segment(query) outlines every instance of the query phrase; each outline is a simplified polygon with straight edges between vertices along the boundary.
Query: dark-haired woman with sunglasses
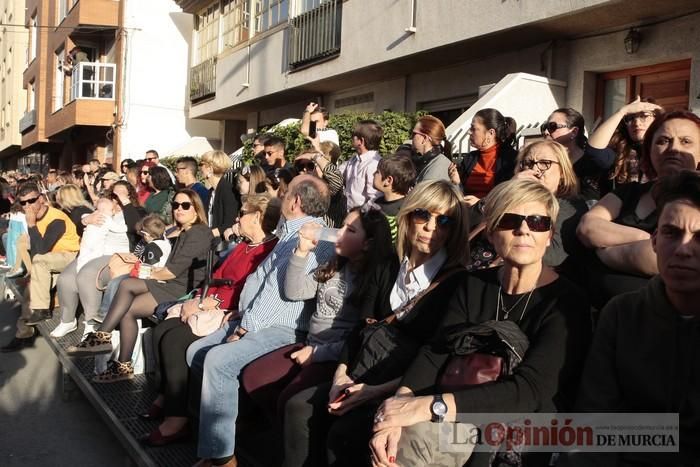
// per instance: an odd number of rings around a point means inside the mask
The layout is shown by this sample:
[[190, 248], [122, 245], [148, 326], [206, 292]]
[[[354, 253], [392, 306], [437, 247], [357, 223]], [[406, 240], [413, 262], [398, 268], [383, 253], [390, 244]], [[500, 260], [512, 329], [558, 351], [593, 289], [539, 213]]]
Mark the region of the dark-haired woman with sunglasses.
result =
[[[398, 351], [409, 358], [432, 335], [442, 315], [453, 289], [465, 276], [464, 266], [468, 257], [468, 248], [464, 243], [468, 230], [468, 210], [457, 187], [446, 181], [429, 181], [419, 185], [408, 194], [398, 216], [398, 230], [397, 247], [400, 262], [392, 262], [376, 271], [373, 289], [367, 295], [373, 294], [377, 297], [375, 310], [363, 310], [364, 317], [378, 320], [389, 319], [402, 337], [402, 346]], [[373, 413], [382, 400], [397, 389], [400, 375], [406, 367], [393, 366], [391, 373], [384, 372], [356, 377], [353, 363], [376, 351], [375, 344], [362, 339], [358, 333], [353, 333], [347, 340], [332, 381], [300, 392], [289, 400], [284, 410], [285, 466], [320, 465], [365, 465], [368, 460], [367, 445]]]
[[[472, 273], [451, 292], [444, 317], [429, 345], [424, 346], [405, 374], [394, 396], [386, 400], [374, 414], [373, 437], [370, 443], [373, 465], [463, 465], [469, 460], [469, 465], [489, 465], [490, 452], [472, 453], [472, 446], [464, 445], [455, 453], [440, 448], [441, 436], [452, 436], [459, 424], [479, 423], [468, 418], [469, 413], [522, 413], [562, 411], [571, 408], [591, 334], [588, 302], [583, 292], [543, 263], [543, 257], [551, 239], [558, 212], [558, 203], [552, 192], [539, 182], [531, 180], [512, 180], [499, 185], [485, 198], [484, 209], [487, 236], [503, 260], [503, 266]], [[449, 332], [494, 320], [515, 322], [529, 340], [529, 347], [511, 374], [485, 384], [468, 386], [458, 390], [442, 391], [439, 385], [441, 373], [451, 355], [445, 337]], [[548, 465], [549, 453], [523, 454], [523, 465]]]
[[68, 353], [77, 356], [84, 356], [100, 353], [108, 353], [112, 351], [111, 332], [119, 326], [120, 332], [120, 344], [118, 360], [110, 361], [106, 370], [93, 378], [94, 382], [105, 383], [133, 378], [133, 368], [131, 359], [138, 333], [138, 319], [152, 316], [157, 304], [176, 300], [195, 288], [204, 280], [207, 253], [211, 247], [213, 237], [207, 223], [206, 213], [197, 193], [189, 189], [178, 190], [172, 202], [173, 219], [179, 231], [177, 239], [165, 266], [161, 268], [154, 268], [146, 279], [134, 278], [123, 279], [104, 321], [97, 331], [87, 334], [79, 345], [68, 347]]

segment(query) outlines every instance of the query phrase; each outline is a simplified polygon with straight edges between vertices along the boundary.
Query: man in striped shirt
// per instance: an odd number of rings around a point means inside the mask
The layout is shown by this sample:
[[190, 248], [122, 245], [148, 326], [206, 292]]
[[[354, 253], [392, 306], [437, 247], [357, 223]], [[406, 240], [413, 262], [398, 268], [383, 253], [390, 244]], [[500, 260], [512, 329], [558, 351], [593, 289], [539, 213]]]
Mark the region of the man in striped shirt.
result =
[[[218, 465], [235, 465], [234, 451], [235, 427], [238, 410], [239, 374], [248, 363], [280, 347], [303, 340], [315, 305], [313, 294], [299, 301], [288, 300], [283, 293], [283, 282], [289, 261], [298, 242], [299, 228], [308, 222], [315, 222], [325, 226], [322, 217], [329, 207], [329, 189], [325, 182], [311, 175], [300, 175], [293, 179], [282, 202], [282, 219], [276, 230], [280, 240], [270, 254], [247, 279], [240, 298], [239, 307], [241, 318], [228, 323], [224, 328], [192, 344], [187, 353], [187, 362], [193, 370], [202, 374], [198, 455], [203, 459], [214, 459]], [[312, 274], [318, 265], [329, 261], [334, 253], [334, 244], [321, 241], [310, 255], [304, 274]]]

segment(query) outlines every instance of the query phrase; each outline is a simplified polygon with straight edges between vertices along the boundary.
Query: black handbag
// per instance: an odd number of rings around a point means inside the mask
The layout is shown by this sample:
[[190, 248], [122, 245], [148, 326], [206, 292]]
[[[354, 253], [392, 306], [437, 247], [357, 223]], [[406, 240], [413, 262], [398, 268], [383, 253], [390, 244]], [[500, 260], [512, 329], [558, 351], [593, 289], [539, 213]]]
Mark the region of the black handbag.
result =
[[366, 319], [366, 325], [360, 332], [361, 345], [358, 354], [348, 369], [347, 374], [353, 381], [373, 385], [382, 384], [402, 376], [415, 357], [422, 343], [416, 339], [402, 332], [400, 328], [395, 324], [397, 315], [407, 313], [427, 294], [435, 288], [443, 281], [463, 268], [453, 268], [445, 272], [431, 283], [429, 287], [419, 293], [391, 315], [383, 320]]

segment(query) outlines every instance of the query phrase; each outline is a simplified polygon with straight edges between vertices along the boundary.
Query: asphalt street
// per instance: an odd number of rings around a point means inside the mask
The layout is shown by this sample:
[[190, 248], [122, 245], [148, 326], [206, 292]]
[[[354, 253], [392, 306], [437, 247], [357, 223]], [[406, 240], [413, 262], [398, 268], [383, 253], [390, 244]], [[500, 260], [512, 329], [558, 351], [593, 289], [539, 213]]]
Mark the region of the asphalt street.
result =
[[[60, 466], [83, 467], [122, 467], [129, 465], [125, 452], [90, 404], [80, 393], [70, 401], [62, 400], [62, 377], [60, 364], [42, 336], [38, 336], [33, 347], [10, 353], [0, 353], [0, 467], [49, 467]], [[0, 302], [0, 346], [7, 344], [14, 335], [14, 324], [19, 314], [19, 306], [9, 302]]]

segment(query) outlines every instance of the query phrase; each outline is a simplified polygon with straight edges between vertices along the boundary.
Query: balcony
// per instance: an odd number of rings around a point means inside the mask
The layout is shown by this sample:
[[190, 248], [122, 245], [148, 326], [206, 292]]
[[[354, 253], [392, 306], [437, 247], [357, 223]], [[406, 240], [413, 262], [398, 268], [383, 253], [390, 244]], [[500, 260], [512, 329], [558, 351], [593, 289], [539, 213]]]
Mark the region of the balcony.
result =
[[19, 130], [21, 134], [25, 132], [32, 127], [36, 125], [36, 110], [33, 110], [26, 112], [19, 122]]
[[319, 7], [295, 17], [289, 19], [289, 69], [292, 71], [313, 63], [325, 60], [334, 56], [339, 55], [341, 47], [342, 0], [329, 0], [322, 3]]
[[115, 88], [116, 65], [109, 63], [87, 62], [80, 62], [72, 71], [71, 100], [80, 99], [93, 99], [114, 100]]
[[211, 58], [195, 66], [190, 69], [190, 101], [193, 102], [215, 95], [216, 91], [216, 58]]

